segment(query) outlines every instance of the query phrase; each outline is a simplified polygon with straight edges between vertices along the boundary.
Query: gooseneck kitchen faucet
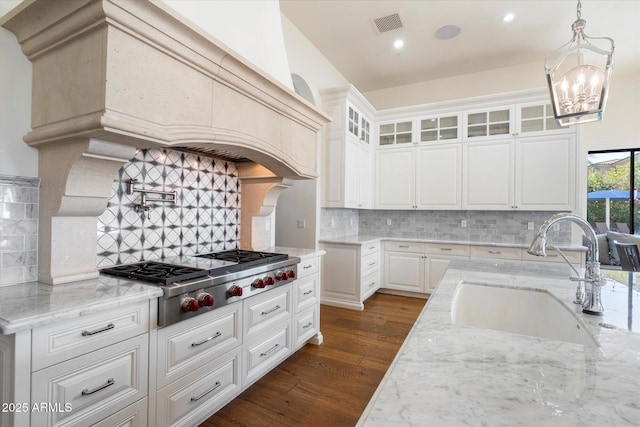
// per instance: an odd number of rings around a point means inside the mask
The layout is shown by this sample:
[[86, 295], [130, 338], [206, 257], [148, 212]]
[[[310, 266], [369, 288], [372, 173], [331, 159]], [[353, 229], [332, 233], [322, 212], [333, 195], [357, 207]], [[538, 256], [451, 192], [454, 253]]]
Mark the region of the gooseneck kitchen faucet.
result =
[[[547, 238], [547, 233], [550, 227], [559, 222], [566, 221], [572, 222], [580, 226], [584, 233], [588, 242], [586, 260], [586, 269], [584, 278], [581, 278], [577, 270], [557, 247], [549, 246], [555, 249], [577, 274], [577, 277], [571, 279], [579, 282], [576, 291], [576, 297], [574, 303], [582, 305], [584, 313], [595, 315], [601, 315], [605, 312], [601, 302], [601, 289], [605, 282], [600, 270], [599, 255], [599, 248], [596, 233], [588, 222], [581, 217], [570, 213], [558, 213], [546, 219], [535, 236], [527, 252], [537, 256], [546, 256]], [[585, 288], [585, 283], [591, 285]]]

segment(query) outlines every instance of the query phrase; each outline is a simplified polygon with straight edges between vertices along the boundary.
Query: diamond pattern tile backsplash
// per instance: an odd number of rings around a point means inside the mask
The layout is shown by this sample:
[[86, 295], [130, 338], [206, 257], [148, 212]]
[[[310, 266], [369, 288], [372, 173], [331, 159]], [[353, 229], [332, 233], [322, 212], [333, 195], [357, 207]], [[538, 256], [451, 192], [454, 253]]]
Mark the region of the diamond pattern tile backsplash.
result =
[[[240, 214], [240, 189], [236, 163], [173, 150], [155, 149], [140, 150], [133, 159], [122, 167], [113, 183], [113, 191], [106, 210], [98, 219], [98, 267], [178, 256], [236, 248], [239, 240]], [[134, 187], [164, 191], [176, 191], [176, 203], [149, 202], [150, 209], [147, 213], [135, 212], [135, 205], [139, 203], [140, 193], [127, 194], [127, 185], [130, 179], [138, 180]], [[148, 197], [160, 197], [149, 193]]]

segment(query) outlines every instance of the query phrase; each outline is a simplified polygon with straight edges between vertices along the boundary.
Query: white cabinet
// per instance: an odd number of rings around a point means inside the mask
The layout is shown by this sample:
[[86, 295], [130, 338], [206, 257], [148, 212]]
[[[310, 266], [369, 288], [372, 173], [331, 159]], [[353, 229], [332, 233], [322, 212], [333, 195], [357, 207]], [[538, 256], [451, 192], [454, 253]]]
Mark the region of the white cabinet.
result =
[[514, 132], [513, 128], [514, 106], [498, 106], [500, 107], [485, 108], [474, 110], [464, 111], [464, 139], [467, 141], [473, 141], [506, 138], [511, 137]]
[[437, 243], [424, 243], [424, 250], [427, 257], [427, 276], [425, 284], [425, 292], [429, 294], [433, 292], [444, 275], [445, 274], [451, 260], [458, 259], [468, 259], [469, 255], [469, 246], [459, 244]]
[[295, 351], [311, 340], [316, 344], [322, 343], [322, 336], [320, 332], [320, 257], [313, 257], [303, 257], [298, 267], [298, 277], [293, 286], [293, 298], [294, 314], [293, 327], [294, 349]]
[[490, 141], [463, 143], [463, 174], [462, 205], [463, 209], [500, 210], [572, 210], [575, 205], [575, 135], [560, 134], [551, 136], [503, 139]]
[[325, 164], [322, 176], [323, 194], [323, 206], [328, 207], [361, 208], [370, 208], [372, 199], [371, 170], [372, 159], [371, 142], [373, 138], [371, 122], [375, 111], [365, 98], [352, 86], [321, 91], [322, 103], [323, 110], [332, 116], [332, 122], [328, 124], [323, 131], [325, 141], [323, 145]]
[[516, 104], [516, 134], [519, 136], [539, 136], [551, 134], [566, 133], [575, 133], [574, 127], [562, 127], [558, 126], [554, 118], [552, 105], [546, 100], [523, 103]]
[[375, 205], [379, 209], [460, 209], [461, 205], [462, 193], [461, 169], [462, 165], [462, 143], [457, 143], [428, 146], [415, 146], [406, 148], [383, 150], [378, 150], [376, 154], [376, 197]]
[[384, 271], [383, 288], [388, 289], [418, 293], [426, 293], [426, 282], [428, 275], [428, 263], [424, 243], [400, 241], [386, 241], [384, 244]]
[[363, 302], [372, 295], [380, 288], [380, 243], [375, 241], [359, 244], [321, 243], [321, 248], [327, 252], [322, 261], [321, 303], [334, 306], [359, 310], [363, 310], [364, 306]]

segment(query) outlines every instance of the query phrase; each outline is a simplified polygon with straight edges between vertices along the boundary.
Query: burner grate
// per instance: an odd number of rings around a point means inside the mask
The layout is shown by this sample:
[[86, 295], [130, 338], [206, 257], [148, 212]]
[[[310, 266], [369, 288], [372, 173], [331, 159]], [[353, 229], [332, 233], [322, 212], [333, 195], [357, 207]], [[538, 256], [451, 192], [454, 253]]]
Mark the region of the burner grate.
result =
[[100, 271], [107, 274], [157, 283], [164, 285], [168, 285], [175, 282], [179, 282], [206, 276], [208, 275], [208, 270], [185, 266], [168, 264], [157, 262], [144, 262], [139, 263], [110, 267], [101, 269]]
[[213, 259], [232, 262], [239, 264], [243, 264], [247, 266], [251, 266], [269, 263], [287, 259], [289, 255], [285, 254], [245, 250], [237, 249], [233, 249], [225, 251], [205, 254], [195, 255], [198, 257]]

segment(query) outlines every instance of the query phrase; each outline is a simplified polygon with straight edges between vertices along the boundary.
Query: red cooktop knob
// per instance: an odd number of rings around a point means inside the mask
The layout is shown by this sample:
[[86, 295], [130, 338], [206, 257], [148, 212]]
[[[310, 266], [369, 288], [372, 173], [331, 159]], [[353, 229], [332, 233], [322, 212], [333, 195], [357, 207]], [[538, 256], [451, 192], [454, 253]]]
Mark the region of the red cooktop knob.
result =
[[266, 286], [264, 280], [262, 279], [255, 279], [252, 283], [252, 287], [257, 288], [263, 288]]
[[210, 307], [214, 305], [214, 298], [210, 294], [206, 293], [203, 292], [198, 295], [198, 301], [200, 306], [203, 306]]
[[288, 276], [287, 276], [286, 272], [281, 271], [277, 271], [275, 275], [276, 280], [286, 280]]
[[182, 306], [182, 310], [186, 312], [195, 312], [199, 309], [199, 305], [198, 301], [194, 298], [190, 297], [185, 297], [187, 298], [183, 298], [181, 306]]
[[243, 288], [239, 286], [235, 285], [234, 285], [230, 287], [228, 291], [228, 295], [231, 297], [238, 297], [243, 295]]
[[287, 273], [288, 278], [292, 279], [295, 278], [296, 274], [297, 273], [293, 270], [288, 270]]
[[265, 276], [264, 279], [263, 279], [266, 285], [271, 286], [275, 284], [275, 281], [273, 277], [269, 276]]

